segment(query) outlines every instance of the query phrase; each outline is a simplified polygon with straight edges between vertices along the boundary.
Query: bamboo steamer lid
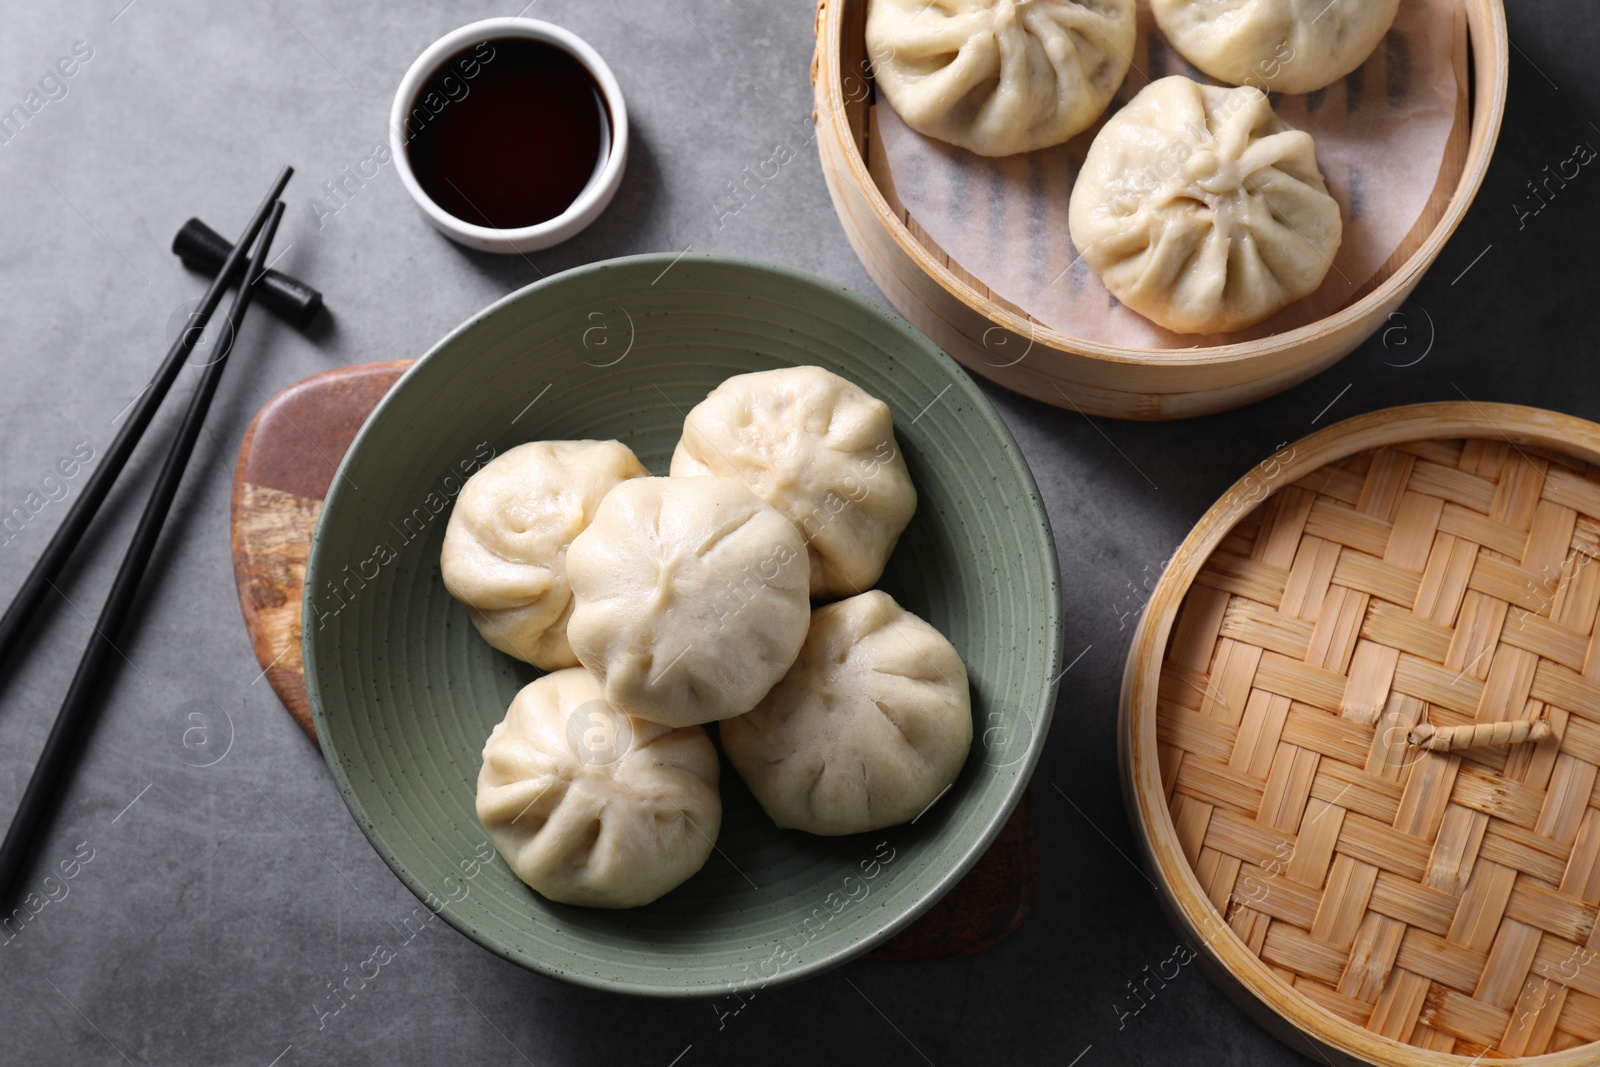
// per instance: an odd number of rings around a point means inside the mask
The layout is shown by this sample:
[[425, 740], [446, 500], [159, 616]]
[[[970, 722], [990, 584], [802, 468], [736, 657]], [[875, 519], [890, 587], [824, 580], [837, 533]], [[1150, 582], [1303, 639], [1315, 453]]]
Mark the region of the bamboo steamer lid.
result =
[[[1247, 474], [1200, 520], [1159, 581], [1134, 639], [1123, 686], [1121, 754], [1124, 787], [1141, 849], [1169, 916], [1197, 950], [1209, 975], [1264, 1026], [1304, 1054], [1308, 1038], [1332, 1063], [1460, 1064], [1539, 1055], [1541, 1064], [1594, 1064], [1600, 1053], [1600, 605], [1600, 425], [1538, 409], [1466, 402], [1389, 409], [1350, 420], [1289, 446]], [[1437, 732], [1479, 726], [1490, 742], [1528, 733], [1527, 740], [1444, 751], [1411, 743], [1418, 724]]]

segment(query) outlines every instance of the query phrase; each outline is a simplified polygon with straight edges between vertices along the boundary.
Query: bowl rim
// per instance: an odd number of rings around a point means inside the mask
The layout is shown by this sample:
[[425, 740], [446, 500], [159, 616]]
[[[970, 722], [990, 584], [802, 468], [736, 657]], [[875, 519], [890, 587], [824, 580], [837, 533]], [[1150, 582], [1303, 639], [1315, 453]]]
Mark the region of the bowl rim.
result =
[[[1470, 438], [1549, 448], [1600, 465], [1600, 425], [1577, 416], [1518, 404], [1463, 400], [1401, 405], [1363, 413], [1307, 435], [1249, 469], [1210, 506], [1180, 543], [1155, 587], [1134, 634], [1125, 663], [1118, 710], [1118, 769], [1130, 830], [1160, 906], [1177, 933], [1193, 936], [1201, 966], [1211, 981], [1260, 1027], [1297, 1052], [1309, 1041], [1342, 1063], [1469, 1067], [1466, 1057], [1402, 1043], [1347, 1021], [1285, 986], [1222, 919], [1177, 843], [1156, 753], [1157, 695], [1168, 642], [1181, 604], [1207, 560], [1236, 525], [1279, 490], [1325, 467], [1371, 449], [1430, 439]], [[1515, 1061], [1563, 1067], [1593, 1064], [1594, 1042], [1571, 1049]]]
[[[367, 840], [396, 877], [426, 905], [431, 892], [394, 856], [358, 798], [332, 744], [318, 674], [312, 592], [320, 579], [323, 536], [328, 516], [341, 510], [349, 465], [410, 380], [429, 362], [480, 325], [533, 293], [577, 278], [625, 267], [662, 271], [683, 260], [769, 274], [835, 296], [884, 321], [947, 371], [952, 384], [998, 439], [1007, 462], [1031, 504], [1029, 529], [1036, 535], [1048, 577], [1049, 676], [1030, 719], [1030, 743], [1015, 768], [1002, 803], [955, 860], [909, 907], [865, 936], [808, 961], [781, 970], [759, 988], [766, 989], [812, 977], [854, 959], [897, 934], [927, 912], [970, 871], [999, 834], [1027, 789], [1046, 742], [1057, 701], [1065, 636], [1060, 567], [1053, 530], [1037, 484], [1016, 439], [972, 377], [944, 351], [897, 314], [848, 287], [806, 271], [753, 258], [709, 253], [648, 253], [597, 261], [545, 277], [499, 298], [445, 334], [394, 383], [362, 425], [339, 464], [321, 509], [308, 553], [302, 601], [301, 644], [307, 695], [319, 746], [342, 799]], [[702, 998], [726, 995], [749, 982], [727, 980], [696, 986], [669, 986], [617, 980], [567, 970], [484, 937], [446, 904], [435, 912], [457, 931], [497, 955], [530, 970], [588, 988], [658, 998]]]
[[[389, 148], [403, 186], [434, 227], [456, 241], [486, 252], [509, 254], [538, 251], [571, 238], [591, 224], [609, 204], [621, 184], [629, 149], [629, 121], [622, 89], [606, 61], [587, 41], [560, 25], [520, 16], [487, 18], [458, 27], [435, 40], [413, 61], [399, 82], [389, 113]], [[524, 227], [499, 228], [473, 224], [443, 209], [419, 184], [409, 159], [404, 125], [414, 98], [428, 77], [448, 58], [477, 42], [507, 37], [538, 41], [556, 46], [572, 56], [589, 71], [604, 96], [610, 113], [610, 141], [605, 162], [566, 209], [556, 217]]]
[[[1089, 341], [1046, 327], [980, 295], [919, 241], [889, 205], [866, 164], [852, 134], [843, 89], [848, 76], [841, 71], [844, 4], [867, 0], [819, 0], [816, 29], [817, 49], [813, 70], [816, 121], [827, 121], [849, 169], [849, 178], [870, 206], [877, 221], [914, 264], [970, 310], [997, 327], [1058, 352], [1112, 365], [1192, 368], [1263, 359], [1289, 351], [1378, 310], [1415, 287], [1437, 258], [1481, 190], [1503, 121], [1508, 91], [1509, 47], [1504, 0], [1468, 0], [1468, 9], [1482, 9], [1490, 25], [1486, 46], [1494, 60], [1487, 72], [1479, 62], [1472, 81], [1481, 106], [1488, 109], [1480, 151], [1475, 160], [1470, 151], [1463, 172], [1441, 216], [1418, 248], [1391, 275], [1365, 295], [1322, 318], [1293, 329], [1254, 340], [1178, 349], [1146, 349]], [[1477, 52], [1469, 14], [1469, 48], [1475, 58]], [[1477, 125], [1477, 106], [1469, 116], [1469, 130]]]

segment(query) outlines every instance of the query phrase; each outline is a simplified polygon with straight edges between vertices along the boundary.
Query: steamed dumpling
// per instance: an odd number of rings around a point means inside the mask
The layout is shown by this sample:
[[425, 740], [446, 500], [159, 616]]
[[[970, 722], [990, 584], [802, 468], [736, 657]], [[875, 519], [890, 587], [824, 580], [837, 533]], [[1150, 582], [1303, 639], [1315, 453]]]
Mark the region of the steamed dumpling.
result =
[[967, 757], [973, 732], [967, 672], [952, 644], [931, 625], [901, 608], [888, 594], [876, 590], [816, 609], [807, 640], [793, 668], [752, 713], [719, 724], [723, 750], [768, 815], [780, 826], [822, 835], [841, 835], [877, 829], [915, 819], [955, 780]]
[[738, 478], [795, 524], [805, 540], [810, 560], [811, 595], [820, 599], [854, 594], [875, 585], [898, 538], [916, 509], [916, 494], [894, 436], [892, 417], [887, 405], [845, 379], [819, 367], [801, 366], [730, 377], [690, 411], [671, 465], [672, 477], [714, 475]]
[[787, 672], [804, 640], [809, 620], [809, 565], [804, 544], [794, 525], [733, 478], [693, 478], [645, 478], [622, 482], [605, 498], [588, 529], [574, 540], [567, 554], [567, 572], [575, 602], [567, 633], [577, 657], [603, 685], [607, 701], [622, 712], [671, 726], [686, 726], [744, 714]]
[[618, 908], [648, 904], [698, 872], [710, 853], [720, 830], [719, 763], [714, 747], [702, 727], [675, 729], [622, 716], [605, 703], [598, 683], [583, 669], [565, 669], [542, 677], [522, 688], [485, 744], [475, 809], [492, 842], [517, 876], [545, 897], [559, 903]]
[[987, 156], [1003, 156], [1058, 145], [1091, 126], [1103, 112], [1127, 73], [1136, 42], [1135, 0], [869, 0], [865, 33], [877, 84], [906, 124], [919, 132]]
[[467, 606], [476, 628], [492, 647], [548, 671], [579, 664], [566, 638], [572, 599], [564, 568], [569, 542], [588, 525], [603, 497], [619, 482], [649, 475], [631, 451], [618, 441], [538, 441], [517, 446], [494, 458], [469, 479], [459, 494], [447, 525], [441, 557], [442, 576], [449, 593]]
[[1251, 326], [1319, 288], [1342, 241], [1341, 213], [1317, 166], [1312, 137], [1277, 118], [1264, 94], [1253, 88], [1218, 88], [1173, 75], [1150, 84], [1106, 123], [1093, 142], [1069, 200], [1069, 224], [1072, 241], [1111, 292], [1128, 307], [1170, 330], [1187, 333], [1225, 332]]
[[1399, 7], [1399, 0], [1152, 0], [1151, 5], [1158, 25], [1174, 48], [1201, 71], [1221, 81], [1285, 93], [1307, 93], [1327, 86], [1361, 66], [1391, 28]]

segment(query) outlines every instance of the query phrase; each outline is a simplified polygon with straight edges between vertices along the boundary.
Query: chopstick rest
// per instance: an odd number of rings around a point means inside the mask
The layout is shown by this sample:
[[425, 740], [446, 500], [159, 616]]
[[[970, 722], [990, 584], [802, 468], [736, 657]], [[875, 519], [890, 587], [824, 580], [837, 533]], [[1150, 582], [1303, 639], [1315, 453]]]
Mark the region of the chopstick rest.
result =
[[[266, 308], [299, 330], [307, 329], [323, 306], [323, 296], [319, 291], [288, 275], [269, 268], [257, 283], [256, 299]], [[199, 219], [193, 217], [184, 223], [173, 239], [172, 251], [189, 267], [214, 276], [234, 249], [227, 239]]]

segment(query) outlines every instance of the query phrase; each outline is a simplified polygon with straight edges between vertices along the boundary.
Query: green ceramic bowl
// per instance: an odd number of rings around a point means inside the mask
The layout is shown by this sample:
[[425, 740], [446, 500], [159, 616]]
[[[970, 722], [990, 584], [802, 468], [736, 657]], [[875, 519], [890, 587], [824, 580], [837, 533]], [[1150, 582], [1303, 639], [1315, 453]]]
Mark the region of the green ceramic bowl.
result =
[[[325, 757], [352, 813], [378, 852], [405, 884], [465, 935], [522, 966], [581, 984], [642, 995], [711, 996], [799, 979], [847, 961], [904, 928], [954, 886], [996, 836], [1030, 777], [1051, 716], [1062, 649], [1059, 575], [1051, 531], [1034, 482], [1011, 434], [966, 374], [932, 343], [892, 313], [837, 285], [791, 269], [723, 256], [651, 256], [613, 260], [569, 271], [504, 298], [450, 333], [397, 383], [355, 438], [324, 505], [307, 568], [304, 655], [310, 701]], [[649, 907], [613, 912], [551, 904], [523, 885], [488, 847], [473, 806], [483, 743], [516, 692], [538, 672], [490, 649], [443, 587], [438, 559], [451, 499], [480, 457], [533, 439], [618, 438], [657, 474], [665, 474], [686, 412], [729, 375], [797, 364], [820, 364], [888, 402], [920, 500], [891, 560], [881, 586], [951, 639], [969, 667], [976, 743], [954, 788], [913, 824], [855, 837], [821, 838], [773, 827], [726, 763], [722, 783], [725, 814], [717, 849], [697, 876]]]

